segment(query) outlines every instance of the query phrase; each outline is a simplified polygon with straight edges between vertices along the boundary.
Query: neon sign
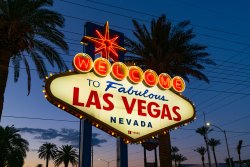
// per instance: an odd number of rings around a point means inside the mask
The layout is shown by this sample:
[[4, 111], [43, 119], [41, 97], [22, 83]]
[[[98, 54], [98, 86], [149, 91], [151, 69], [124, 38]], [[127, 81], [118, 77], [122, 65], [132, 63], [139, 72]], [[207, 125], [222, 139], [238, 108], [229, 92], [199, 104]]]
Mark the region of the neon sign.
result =
[[[89, 37], [82, 38], [96, 43], [96, 53], [101, 52], [103, 56], [94, 60], [86, 53], [80, 53], [76, 54], [73, 60], [73, 65], [76, 71], [54, 75], [46, 79], [45, 92], [45, 97], [53, 104], [71, 114], [81, 119], [87, 119], [95, 126], [105, 131], [113, 136], [122, 136], [126, 142], [140, 142], [147, 138], [152, 137], [160, 133], [166, 133], [167, 131], [188, 123], [194, 119], [195, 115], [194, 107], [189, 100], [179, 94], [185, 90], [185, 82], [181, 77], [177, 76], [171, 78], [168, 74], [164, 73], [158, 74], [154, 71], [150, 69], [143, 71], [139, 66], [127, 66], [121, 62], [114, 62], [111, 64], [107, 59], [118, 60], [115, 50], [125, 51], [125, 49], [119, 46], [115, 42], [119, 37], [109, 38], [108, 24], [106, 24], [103, 37], [100, 32], [96, 31], [100, 39]], [[111, 42], [107, 44], [107, 41]]]

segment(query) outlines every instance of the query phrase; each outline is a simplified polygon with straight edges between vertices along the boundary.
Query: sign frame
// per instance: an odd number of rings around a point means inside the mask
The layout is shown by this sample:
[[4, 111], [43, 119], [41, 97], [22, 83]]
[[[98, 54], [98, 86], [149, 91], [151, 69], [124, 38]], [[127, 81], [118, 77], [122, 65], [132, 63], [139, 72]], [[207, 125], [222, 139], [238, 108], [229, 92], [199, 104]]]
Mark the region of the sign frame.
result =
[[92, 125], [104, 131], [113, 136], [117, 137], [121, 137], [123, 138], [125, 143], [131, 143], [129, 142], [136, 143], [140, 143], [146, 140], [146, 139], [153, 138], [157, 135], [161, 133], [165, 134], [169, 132], [171, 130], [173, 130], [181, 126], [185, 126], [186, 125], [190, 122], [194, 120], [196, 113], [195, 107], [191, 101], [187, 98], [178, 93], [175, 92], [171, 90], [170, 91], [174, 93], [178, 96], [190, 103], [194, 112], [192, 116], [188, 119], [179, 122], [173, 125], [171, 125], [165, 128], [163, 128], [148, 134], [135, 139], [119, 131], [113, 127], [107, 124], [100, 120], [99, 120], [92, 116], [82, 111], [66, 103], [62, 100], [58, 98], [53, 95], [50, 89], [51, 84], [54, 79], [63, 77], [67, 76], [76, 75], [80, 73], [74, 72], [67, 72], [65, 73], [64, 73], [53, 75], [46, 80], [45, 91], [44, 90], [45, 96], [49, 102], [67, 112], [81, 119], [85, 119], [89, 121]]

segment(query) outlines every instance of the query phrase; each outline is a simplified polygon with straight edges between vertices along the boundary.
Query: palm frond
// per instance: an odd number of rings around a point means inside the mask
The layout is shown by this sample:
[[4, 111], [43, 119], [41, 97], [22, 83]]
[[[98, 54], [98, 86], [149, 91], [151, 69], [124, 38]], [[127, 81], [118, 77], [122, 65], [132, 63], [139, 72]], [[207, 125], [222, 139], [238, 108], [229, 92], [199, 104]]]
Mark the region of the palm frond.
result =
[[44, 42], [40, 40], [34, 40], [34, 46], [42, 55], [46, 57], [46, 58], [53, 67], [54, 67], [54, 62], [56, 62], [57, 66], [58, 66], [60, 71], [61, 71], [67, 70], [67, 67], [65, 63], [57, 51], [52, 47]]
[[24, 62], [27, 76], [27, 83], [28, 83], [27, 87], [28, 91], [27, 95], [31, 94], [30, 93], [31, 85], [31, 77], [30, 68], [27, 60], [23, 54], [23, 58], [22, 56]]
[[44, 79], [47, 75], [47, 70], [44, 62], [41, 56], [35, 51], [31, 51], [30, 53], [31, 57], [34, 62], [35, 63], [38, 75], [41, 79]]

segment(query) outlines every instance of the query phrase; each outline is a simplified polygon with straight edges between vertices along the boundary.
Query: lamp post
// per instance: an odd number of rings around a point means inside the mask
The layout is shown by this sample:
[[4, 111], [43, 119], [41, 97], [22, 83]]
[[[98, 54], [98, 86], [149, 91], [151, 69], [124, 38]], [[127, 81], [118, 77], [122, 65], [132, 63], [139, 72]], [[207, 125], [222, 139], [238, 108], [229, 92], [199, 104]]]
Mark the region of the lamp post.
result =
[[218, 129], [222, 132], [224, 133], [226, 144], [228, 156], [229, 162], [229, 166], [232, 167], [230, 154], [228, 144], [227, 138], [226, 131], [222, 129], [218, 126], [212, 124], [208, 122], [207, 121], [206, 126], [210, 127], [208, 126], [212, 126]]
[[98, 160], [106, 162], [108, 166], [109, 167], [109, 164], [112, 162], [117, 161], [115, 160], [107, 161], [103, 159], [99, 158], [98, 159]]

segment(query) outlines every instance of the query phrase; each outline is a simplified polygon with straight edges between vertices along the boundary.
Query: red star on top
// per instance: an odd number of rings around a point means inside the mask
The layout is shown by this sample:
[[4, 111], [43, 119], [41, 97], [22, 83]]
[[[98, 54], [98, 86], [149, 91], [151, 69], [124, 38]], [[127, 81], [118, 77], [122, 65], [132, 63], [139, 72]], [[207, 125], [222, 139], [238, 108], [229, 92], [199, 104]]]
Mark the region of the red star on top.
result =
[[98, 30], [95, 31], [97, 35], [99, 38], [92, 37], [88, 36], [84, 36], [81, 42], [82, 43], [87, 43], [84, 41], [89, 41], [94, 43], [96, 48], [94, 53], [96, 54], [101, 53], [101, 56], [104, 58], [109, 59], [109, 58], [116, 62], [117, 61], [119, 56], [117, 52], [118, 50], [125, 51], [126, 51], [126, 49], [118, 45], [116, 41], [119, 37], [120, 36], [117, 36], [113, 38], [110, 39], [109, 31], [109, 27], [108, 20], [105, 25], [105, 29], [104, 34], [103, 36]]

